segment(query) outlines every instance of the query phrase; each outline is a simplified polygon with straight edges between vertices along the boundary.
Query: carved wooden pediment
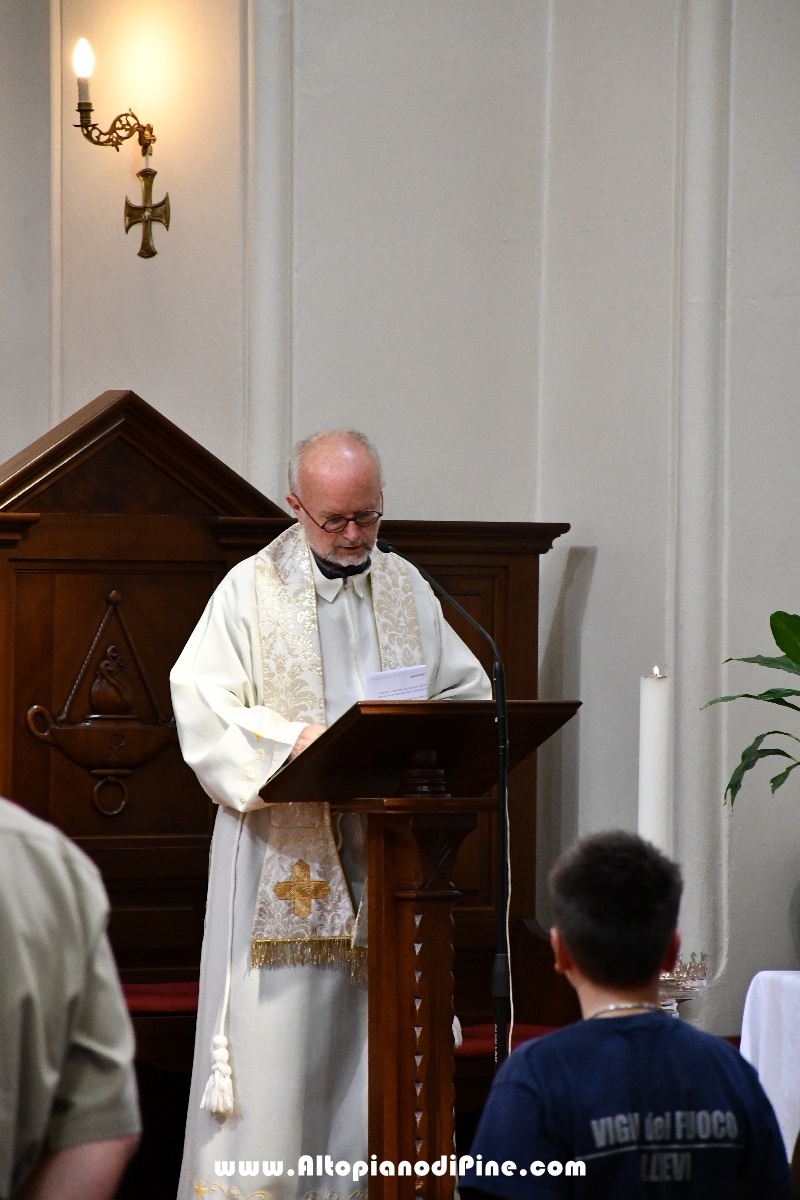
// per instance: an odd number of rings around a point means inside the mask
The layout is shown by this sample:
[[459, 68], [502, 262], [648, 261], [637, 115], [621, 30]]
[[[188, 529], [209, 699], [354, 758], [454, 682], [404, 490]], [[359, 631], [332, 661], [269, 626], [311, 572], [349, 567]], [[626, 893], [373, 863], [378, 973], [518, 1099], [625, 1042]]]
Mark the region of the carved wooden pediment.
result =
[[263, 517], [285, 517], [285, 512], [132, 391], [107, 391], [0, 466], [0, 513], [21, 511], [126, 515], [181, 515], [200, 518], [216, 516]]

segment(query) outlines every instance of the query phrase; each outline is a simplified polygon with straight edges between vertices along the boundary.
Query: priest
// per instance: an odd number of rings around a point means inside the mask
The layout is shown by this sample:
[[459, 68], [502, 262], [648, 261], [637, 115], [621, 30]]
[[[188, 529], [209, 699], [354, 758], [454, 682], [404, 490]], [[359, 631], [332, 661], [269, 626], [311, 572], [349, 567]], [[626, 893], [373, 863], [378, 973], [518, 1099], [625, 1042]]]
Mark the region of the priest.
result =
[[[260, 1190], [279, 1200], [344, 1189], [333, 1163], [367, 1161], [366, 849], [364, 820], [358, 813], [332, 817], [325, 803], [265, 804], [258, 791], [281, 765], [301, 752], [363, 695], [367, 674], [425, 664], [430, 699], [489, 699], [490, 683], [477, 660], [443, 618], [439, 602], [414, 567], [375, 546], [383, 507], [383, 479], [377, 452], [365, 436], [351, 432], [327, 432], [304, 440], [292, 452], [287, 503], [298, 521], [254, 557], [236, 566], [218, 587], [171, 674], [172, 696], [183, 755], [218, 808], [212, 846], [195, 1055], [179, 1200], [200, 1200], [212, 1188], [220, 1197], [234, 1187], [244, 1196]], [[323, 1156], [325, 1177], [306, 1180], [295, 1175], [300, 1155]]]

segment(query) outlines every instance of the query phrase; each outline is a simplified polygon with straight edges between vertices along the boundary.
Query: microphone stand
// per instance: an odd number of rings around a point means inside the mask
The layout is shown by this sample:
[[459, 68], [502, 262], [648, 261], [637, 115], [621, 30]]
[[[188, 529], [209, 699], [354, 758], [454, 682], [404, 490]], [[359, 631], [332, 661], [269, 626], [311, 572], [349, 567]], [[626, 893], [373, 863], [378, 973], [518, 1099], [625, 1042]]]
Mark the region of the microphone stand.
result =
[[508, 837], [507, 798], [508, 740], [507, 704], [504, 666], [495, 641], [485, 629], [426, 571], [409, 557], [396, 549], [386, 539], [378, 538], [376, 545], [384, 553], [394, 553], [414, 566], [437, 594], [455, 608], [470, 625], [485, 638], [491, 647], [493, 659], [492, 676], [496, 709], [497, 747], [497, 921], [496, 950], [493, 962], [491, 992], [493, 1000], [495, 1032], [495, 1061], [498, 1068], [507, 1057], [507, 1031], [509, 1014], [510, 988], [509, 950], [506, 921], [508, 898], [508, 873], [507, 869]]

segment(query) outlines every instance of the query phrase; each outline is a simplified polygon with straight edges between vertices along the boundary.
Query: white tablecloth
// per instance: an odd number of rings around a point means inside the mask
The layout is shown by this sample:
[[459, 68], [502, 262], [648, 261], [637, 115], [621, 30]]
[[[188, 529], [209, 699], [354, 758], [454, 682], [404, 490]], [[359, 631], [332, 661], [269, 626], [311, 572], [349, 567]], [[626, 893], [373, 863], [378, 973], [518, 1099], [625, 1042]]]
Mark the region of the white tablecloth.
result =
[[774, 1108], [786, 1148], [787, 1160], [791, 1158], [800, 1127], [800, 971], [763, 971], [753, 978], [746, 997], [742, 1022], [741, 1053], [756, 1069], [762, 1085]]

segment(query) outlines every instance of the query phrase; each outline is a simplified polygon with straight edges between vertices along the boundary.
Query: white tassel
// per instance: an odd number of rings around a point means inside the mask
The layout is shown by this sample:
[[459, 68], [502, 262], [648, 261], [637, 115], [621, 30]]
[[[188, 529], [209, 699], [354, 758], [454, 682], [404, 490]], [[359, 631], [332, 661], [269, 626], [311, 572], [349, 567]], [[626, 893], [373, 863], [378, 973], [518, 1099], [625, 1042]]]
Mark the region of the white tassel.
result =
[[219, 1025], [219, 1033], [212, 1038], [212, 1071], [204, 1091], [200, 1104], [201, 1109], [224, 1116], [231, 1114], [234, 1109], [234, 1097], [232, 1079], [232, 1069], [229, 1062], [228, 1039], [224, 1034], [231, 992], [236, 867], [242, 830], [247, 813], [240, 815], [232, 859], [230, 889], [227, 965], [224, 995]]
[[212, 1070], [199, 1107], [210, 1112], [226, 1115], [232, 1113], [234, 1108], [234, 1101], [232, 1081], [232, 1071], [229, 1061], [228, 1040], [224, 1035], [218, 1034], [212, 1039], [212, 1055], [213, 1063]]

